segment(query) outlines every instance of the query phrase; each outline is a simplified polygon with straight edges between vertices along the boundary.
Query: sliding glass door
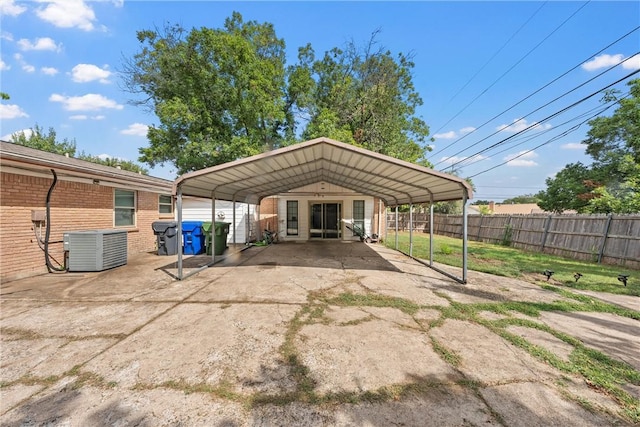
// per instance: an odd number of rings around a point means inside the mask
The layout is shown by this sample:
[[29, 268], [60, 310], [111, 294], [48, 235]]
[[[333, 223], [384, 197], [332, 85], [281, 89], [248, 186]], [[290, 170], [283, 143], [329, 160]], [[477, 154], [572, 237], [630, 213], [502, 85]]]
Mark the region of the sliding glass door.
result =
[[341, 229], [340, 225], [341, 217], [341, 203], [312, 203], [310, 210], [310, 238], [335, 239], [341, 238]]

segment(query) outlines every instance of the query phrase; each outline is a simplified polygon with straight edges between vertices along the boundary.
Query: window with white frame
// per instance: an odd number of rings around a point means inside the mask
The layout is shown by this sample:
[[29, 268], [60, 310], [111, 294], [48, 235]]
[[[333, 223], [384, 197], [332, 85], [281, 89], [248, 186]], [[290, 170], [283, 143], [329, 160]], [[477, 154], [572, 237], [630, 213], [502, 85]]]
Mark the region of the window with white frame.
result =
[[353, 235], [359, 235], [359, 233], [356, 233], [356, 228], [359, 229], [361, 233], [364, 233], [365, 204], [364, 200], [353, 200], [353, 216], [354, 230]]
[[287, 201], [287, 235], [293, 236], [298, 235], [298, 200], [294, 201]]
[[163, 214], [164, 215], [173, 213], [173, 203], [172, 196], [170, 195], [159, 195], [159, 214]]
[[114, 191], [114, 225], [118, 227], [135, 226], [136, 220], [136, 192], [128, 190], [116, 189]]

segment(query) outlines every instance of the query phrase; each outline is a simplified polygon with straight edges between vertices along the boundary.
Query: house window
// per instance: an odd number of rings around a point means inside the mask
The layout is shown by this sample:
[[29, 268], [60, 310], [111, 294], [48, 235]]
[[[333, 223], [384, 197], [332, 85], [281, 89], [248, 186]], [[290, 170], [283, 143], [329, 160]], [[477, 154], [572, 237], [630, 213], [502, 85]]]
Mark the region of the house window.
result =
[[287, 235], [298, 235], [298, 201], [287, 201]]
[[365, 230], [364, 225], [365, 204], [364, 200], [353, 200], [353, 216], [354, 230], [353, 235], [359, 235], [355, 231], [357, 227], [362, 233]]
[[114, 223], [116, 227], [135, 226], [136, 200], [136, 192], [134, 191], [115, 189], [114, 194]]
[[159, 214], [172, 214], [173, 212], [173, 203], [172, 196], [170, 195], [159, 195]]

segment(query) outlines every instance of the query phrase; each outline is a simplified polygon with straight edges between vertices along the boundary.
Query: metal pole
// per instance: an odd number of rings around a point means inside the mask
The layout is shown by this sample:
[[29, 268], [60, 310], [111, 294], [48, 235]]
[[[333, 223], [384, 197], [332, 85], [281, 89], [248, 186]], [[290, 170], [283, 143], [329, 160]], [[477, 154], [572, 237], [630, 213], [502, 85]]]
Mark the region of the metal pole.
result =
[[216, 194], [212, 193], [212, 230], [211, 228], [212, 236], [211, 244], [212, 248], [212, 255], [211, 253], [212, 258], [211, 265], [215, 264], [215, 254], [216, 250], [215, 241], [215, 195]]
[[604, 228], [603, 237], [602, 243], [600, 249], [598, 256], [598, 264], [601, 264], [606, 244], [607, 239], [611, 224], [612, 218], [612, 214], [609, 214]]
[[430, 225], [430, 230], [429, 249], [430, 253], [429, 260], [429, 264], [432, 268], [433, 264], [433, 247], [434, 249], [433, 240], [434, 220], [433, 216], [434, 212], [434, 208], [433, 199], [430, 204], [430, 219], [429, 217]]
[[413, 205], [411, 202], [410, 207], [410, 209], [409, 214], [410, 212], [409, 218], [410, 216], [409, 227], [409, 254], [412, 258], [413, 256]]
[[245, 242], [247, 245], [250, 241], [250, 229], [251, 225], [250, 212], [250, 203], [247, 203], [247, 210], [246, 221], [245, 238]]
[[384, 215], [384, 242], [386, 245], [388, 234], [388, 208], [385, 204]]
[[396, 203], [395, 210], [395, 249], [398, 250], [398, 231], [399, 233], [398, 226], [398, 206]]
[[467, 260], [468, 240], [467, 229], [468, 229], [467, 206], [467, 196], [466, 191], [463, 197], [463, 261], [463, 270], [462, 283], [465, 284], [467, 283]]
[[236, 202], [235, 197], [234, 197], [232, 209], [233, 223], [233, 244], [235, 248], [236, 242]]
[[178, 253], [178, 279], [182, 281], [183, 275], [183, 270], [182, 247], [182, 190], [181, 186], [178, 186], [177, 191], [177, 199], [176, 203], [177, 209], [177, 223]]

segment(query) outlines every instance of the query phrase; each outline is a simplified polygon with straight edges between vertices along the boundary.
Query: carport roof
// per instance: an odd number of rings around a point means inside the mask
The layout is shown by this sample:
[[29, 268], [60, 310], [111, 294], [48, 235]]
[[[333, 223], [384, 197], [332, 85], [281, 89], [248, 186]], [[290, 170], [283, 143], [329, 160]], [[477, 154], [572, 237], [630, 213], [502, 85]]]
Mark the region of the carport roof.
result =
[[174, 195], [180, 187], [182, 195], [251, 203], [257, 203], [265, 197], [283, 193], [307, 185], [319, 182], [331, 183], [366, 195], [381, 198], [388, 207], [403, 204], [459, 200], [472, 197], [472, 190], [469, 184], [461, 178], [330, 139], [319, 138], [261, 154], [182, 175], [174, 183]]

